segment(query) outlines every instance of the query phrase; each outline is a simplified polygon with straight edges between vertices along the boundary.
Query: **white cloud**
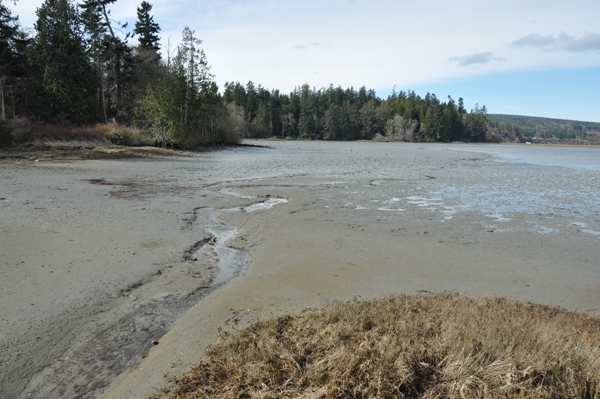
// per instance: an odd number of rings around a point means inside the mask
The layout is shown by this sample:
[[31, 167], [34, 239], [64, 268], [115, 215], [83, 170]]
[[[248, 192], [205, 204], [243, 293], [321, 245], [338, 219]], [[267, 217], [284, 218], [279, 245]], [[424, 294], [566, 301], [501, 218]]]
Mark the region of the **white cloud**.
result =
[[[206, 0], [201, 2], [189, 0], [150, 0], [155, 21], [160, 25], [164, 54], [168, 37], [175, 46], [180, 41], [182, 28], [189, 26], [203, 42], [203, 46], [220, 87], [227, 81], [255, 82], [267, 87], [290, 91], [295, 86], [306, 82], [317, 87], [335, 85], [359, 87], [363, 85], [378, 90], [389, 90], [395, 84], [404, 89], [421, 83], [480, 74], [520, 70], [570, 68], [600, 65], [598, 54], [599, 39], [597, 17], [600, 13], [600, 2], [587, 0], [493, 0], [485, 2], [473, 0], [424, 0], [420, 2], [400, 2], [393, 0], [352, 1], [344, 0], [306, 0], [301, 2], [289, 0]], [[134, 25], [140, 0], [117, 0], [112, 7], [114, 19]], [[20, 0], [15, 8], [10, 1], [4, 3], [21, 16], [22, 24], [32, 26], [35, 19], [35, 10], [43, 0]], [[522, 48], [533, 48], [543, 51], [523, 52]], [[549, 32], [564, 32], [571, 40], [567, 40], [559, 34]]]
[[512, 46], [519, 47], [536, 47], [546, 51], [564, 50], [569, 52], [580, 53], [600, 51], [600, 34], [592, 33], [588, 33], [579, 37], [575, 37], [564, 32], [559, 33], [561, 34], [551, 34], [547, 35], [531, 34], [524, 36], [519, 39], [512, 42]]
[[588, 33], [587, 35], [574, 39], [565, 44], [564, 48], [566, 51], [577, 52], [600, 51], [600, 34]]
[[467, 66], [481, 64], [489, 63], [495, 60], [492, 52], [484, 52], [458, 57], [454, 56], [449, 58], [448, 61], [453, 62], [457, 62], [461, 66]]
[[513, 44], [511, 45], [518, 46], [546, 47], [552, 46], [556, 43], [557, 39], [552, 35], [548, 35], [530, 34], [519, 39], [511, 43]]

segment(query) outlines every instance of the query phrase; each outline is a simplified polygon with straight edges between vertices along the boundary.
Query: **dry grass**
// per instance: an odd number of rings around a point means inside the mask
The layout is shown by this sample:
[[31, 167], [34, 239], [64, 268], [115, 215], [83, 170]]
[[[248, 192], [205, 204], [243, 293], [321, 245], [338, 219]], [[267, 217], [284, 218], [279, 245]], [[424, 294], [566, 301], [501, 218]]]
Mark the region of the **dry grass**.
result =
[[67, 126], [32, 123], [25, 119], [17, 119], [0, 123], [0, 160], [14, 160], [18, 159], [37, 160], [72, 160], [95, 159], [113, 159], [167, 155], [176, 155], [175, 151], [155, 148], [154, 143], [145, 136], [139, 129], [114, 123], [98, 124], [91, 126]]
[[112, 144], [133, 146], [154, 144], [146, 139], [138, 129], [113, 123], [99, 124], [91, 126], [65, 126], [29, 123], [25, 121], [20, 121], [18, 139], [19, 143], [28, 143], [38, 145], [64, 145], [70, 143], [84, 143], [100, 145]]
[[310, 398], [598, 398], [600, 394], [600, 320], [590, 316], [541, 305], [526, 304], [497, 297], [476, 299], [450, 294], [404, 296], [373, 301], [334, 304], [321, 310], [254, 323], [244, 330], [221, 334], [221, 339], [208, 350], [207, 359], [188, 374], [176, 381], [176, 388], [161, 394], [169, 398]]

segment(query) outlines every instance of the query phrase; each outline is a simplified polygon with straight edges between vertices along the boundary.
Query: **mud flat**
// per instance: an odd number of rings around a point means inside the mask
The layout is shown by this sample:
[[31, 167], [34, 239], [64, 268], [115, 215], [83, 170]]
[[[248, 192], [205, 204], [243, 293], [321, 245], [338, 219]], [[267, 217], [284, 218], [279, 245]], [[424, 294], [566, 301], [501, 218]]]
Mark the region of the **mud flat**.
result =
[[9, 162], [2, 163], [2, 199], [0, 203], [2, 218], [0, 281], [0, 357], [1, 397], [96, 397], [117, 377], [138, 363], [183, 313], [209, 293], [244, 272], [247, 264], [247, 251], [226, 247], [225, 242], [237, 235], [237, 229], [219, 222], [215, 217], [220, 211], [211, 207], [217, 197], [219, 205], [231, 204], [232, 208], [223, 211], [238, 212], [269, 207], [267, 199], [247, 199], [215, 193], [214, 182], [193, 176], [181, 186], [186, 174], [180, 164], [198, 162], [198, 158], [183, 158], [61, 163]]
[[362, 143], [305, 143], [272, 143], [273, 149], [243, 148], [182, 158], [56, 163], [4, 163], [0, 169], [1, 258], [0, 271], [0, 328], [2, 396], [142, 398], [152, 394], [201, 358], [204, 348], [216, 338], [218, 328], [232, 328], [254, 320], [339, 300], [380, 297], [387, 294], [448, 291], [477, 295], [496, 294], [526, 301], [547, 303], [598, 315], [600, 303], [600, 202], [600, 171], [567, 166], [501, 162], [489, 153], [463, 151], [465, 146]]

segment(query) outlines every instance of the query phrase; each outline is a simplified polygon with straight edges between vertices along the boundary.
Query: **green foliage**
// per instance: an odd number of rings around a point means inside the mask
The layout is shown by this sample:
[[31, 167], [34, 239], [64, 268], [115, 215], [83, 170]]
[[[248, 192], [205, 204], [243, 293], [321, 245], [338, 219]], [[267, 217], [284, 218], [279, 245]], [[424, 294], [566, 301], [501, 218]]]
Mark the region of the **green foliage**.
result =
[[[134, 128], [116, 124], [107, 124], [111, 127], [104, 133], [104, 138], [110, 141], [112, 144], [124, 146], [136, 146], [152, 144], [155, 143], [147, 138], [149, 137], [142, 136], [139, 129]], [[98, 126], [104, 126], [103, 124]]]
[[180, 108], [176, 94], [172, 89], [167, 79], [163, 79], [155, 90], [149, 88], [146, 95], [139, 105], [135, 112], [136, 117], [135, 122], [136, 126], [147, 132], [150, 137], [155, 143], [163, 146], [176, 144], [185, 146], [188, 142], [185, 126], [182, 122], [181, 108]]
[[[223, 120], [222, 111], [218, 108], [223, 106], [218, 93], [218, 88], [212, 80], [204, 52], [199, 47], [201, 42], [188, 27], [183, 30], [183, 41], [179, 47], [168, 72], [168, 76], [154, 90], [149, 86], [146, 94], [136, 111], [136, 125], [145, 130], [155, 142], [163, 145], [173, 145], [184, 146], [209, 143], [222, 140], [225, 135], [219, 128], [218, 117]], [[228, 123], [223, 122], [222, 125], [232, 126], [233, 122]]]
[[18, 23], [18, 18], [13, 16], [8, 8], [0, 2], [0, 72], [3, 76], [7, 74], [13, 61], [14, 45], [14, 40], [19, 28]]
[[154, 20], [150, 13], [152, 9], [152, 5], [146, 1], [142, 1], [141, 5], [137, 9], [137, 14], [138, 20], [135, 24], [134, 33], [138, 35], [138, 39], [140, 47], [147, 50], [151, 50], [157, 53], [160, 49], [159, 43], [160, 39], [158, 35], [160, 28], [158, 24]]
[[250, 129], [252, 137], [269, 137], [272, 133], [272, 122], [271, 111], [269, 108], [269, 103], [261, 102], [256, 110], [255, 117], [251, 124]]
[[308, 84], [302, 86], [300, 93], [300, 114], [298, 124], [299, 138], [312, 140], [315, 139], [322, 139], [322, 134], [321, 129], [322, 125], [321, 112], [322, 108], [319, 107], [319, 101], [321, 96], [321, 92], [310, 88]]
[[498, 139], [502, 139], [506, 141], [525, 141], [530, 139], [549, 140], [594, 140], [600, 133], [600, 123], [546, 118], [525, 116], [494, 114], [496, 115], [488, 115], [492, 132]]
[[32, 64], [37, 66], [36, 73], [38, 89], [36, 99], [40, 119], [45, 121], [60, 122], [64, 121], [77, 124], [91, 123], [95, 118], [95, 111], [97, 102], [96, 91], [96, 75], [92, 69], [87, 58], [80, 26], [80, 16], [73, 4], [67, 0], [46, 0], [37, 10], [38, 19], [34, 26], [37, 32], [31, 56]]
[[134, 58], [133, 51], [127, 43], [130, 34], [125, 34], [123, 38], [119, 37], [118, 32], [127, 25], [112, 26], [116, 23], [110, 18], [110, 11], [109, 6], [117, 0], [85, 0], [80, 6], [82, 10], [82, 21], [87, 37], [88, 52], [97, 76], [97, 99], [99, 107], [98, 119], [102, 122], [113, 119], [123, 122], [129, 122], [127, 114], [131, 114], [131, 104], [126, 101], [134, 79]]
[[485, 105], [480, 109], [477, 103], [475, 107], [469, 114], [465, 115], [465, 137], [467, 141], [481, 142], [485, 141], [488, 128], [487, 115], [487, 111]]
[[15, 129], [11, 121], [0, 119], [0, 147], [7, 147], [13, 144], [16, 138], [15, 135]]
[[245, 117], [251, 128], [249, 137], [292, 137], [301, 139], [348, 140], [368, 140], [385, 137], [389, 140], [418, 141], [422, 140], [444, 142], [457, 140], [486, 141], [489, 128], [485, 107], [475, 109], [468, 115], [460, 98], [458, 104], [448, 96], [448, 102], [442, 102], [433, 94], [427, 94], [425, 98], [421, 98], [412, 91], [396, 93], [395, 89], [386, 101], [377, 97], [374, 91], [362, 87], [358, 91], [352, 88], [344, 89], [332, 85], [325, 89], [315, 89], [306, 84], [296, 88], [290, 95], [281, 94], [277, 91], [269, 91], [249, 81], [245, 87], [238, 82], [225, 83], [224, 100], [228, 103], [232, 103], [245, 108]]
[[116, 129], [112, 128], [114, 129], [110, 129], [105, 135], [105, 138], [109, 140], [112, 144], [119, 145], [126, 145], [127, 143], [127, 138], [123, 132], [122, 130]]

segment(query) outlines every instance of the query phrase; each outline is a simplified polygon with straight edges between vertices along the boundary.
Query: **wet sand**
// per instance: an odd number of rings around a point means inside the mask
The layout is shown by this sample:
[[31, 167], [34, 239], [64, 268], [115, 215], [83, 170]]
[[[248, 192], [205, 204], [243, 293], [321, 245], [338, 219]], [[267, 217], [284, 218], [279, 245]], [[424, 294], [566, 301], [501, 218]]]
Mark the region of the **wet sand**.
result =
[[[389, 171], [376, 166], [372, 172], [339, 173], [335, 176], [308, 175], [297, 170], [266, 170], [249, 177], [227, 162], [248, 150], [231, 151], [188, 158], [74, 162], [1, 164], [1, 225], [0, 341], [2, 390], [7, 397], [83, 397], [146, 398], [200, 359], [205, 347], [216, 339], [218, 328], [239, 327], [252, 320], [342, 300], [406, 293], [449, 291], [475, 295], [501, 295], [522, 300], [553, 304], [598, 315], [600, 301], [598, 236], [591, 233], [600, 229], [598, 214], [593, 211], [582, 228], [563, 215], [520, 213], [491, 215], [474, 208], [451, 210], [424, 203], [412, 191], [432, 192], [451, 183], [462, 184], [450, 166], [476, 171], [471, 179], [489, 179], [488, 170], [499, 166], [486, 155], [441, 150], [437, 147], [402, 146], [402, 155], [416, 159], [393, 180]], [[249, 263], [242, 275], [219, 288], [220, 258], [210, 220], [234, 227], [238, 234], [227, 245], [245, 250]], [[543, 167], [527, 166], [528, 173], [557, 174]], [[508, 177], [523, 165], [503, 165]], [[389, 165], [386, 152], [371, 161]], [[267, 206], [255, 206], [271, 198], [286, 199]], [[265, 149], [250, 153], [259, 160]], [[385, 196], [377, 197], [378, 190], [385, 188]], [[389, 197], [390, 192], [398, 193], [399, 198]], [[373, 192], [373, 198], [361, 197]]]

